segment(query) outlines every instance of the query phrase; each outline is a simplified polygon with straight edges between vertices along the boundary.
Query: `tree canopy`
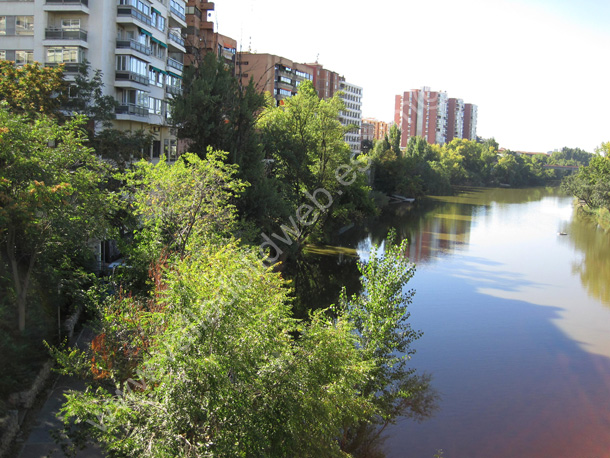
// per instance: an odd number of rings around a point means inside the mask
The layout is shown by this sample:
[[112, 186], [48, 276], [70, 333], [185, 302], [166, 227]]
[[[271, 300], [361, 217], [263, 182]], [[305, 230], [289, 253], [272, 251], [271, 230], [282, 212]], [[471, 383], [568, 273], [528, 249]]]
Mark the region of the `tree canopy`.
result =
[[104, 216], [114, 207], [100, 187], [106, 176], [106, 166], [82, 143], [86, 140], [81, 128], [83, 121], [77, 118], [61, 126], [56, 121], [43, 116], [30, 123], [24, 116], [11, 114], [4, 105], [0, 110], [0, 237], [3, 260], [9, 264], [15, 297], [15, 308], [18, 314], [18, 329], [24, 331], [26, 323], [27, 295], [40, 258], [48, 266], [61, 264], [63, 258], [87, 251], [87, 243], [90, 238], [102, 235], [106, 228]]
[[[186, 243], [183, 236], [196, 226], [205, 233], [210, 224], [229, 225], [233, 217], [228, 196], [240, 188], [230, 189], [231, 167], [224, 164], [222, 154], [209, 151], [205, 160], [189, 154], [179, 166], [141, 166], [133, 183], [133, 204], [142, 218], [142, 240], [157, 240], [159, 257], [150, 267], [151, 293], [144, 294], [123, 289], [120, 294], [96, 301], [97, 333], [88, 350], [55, 351], [65, 373], [78, 373], [89, 382], [86, 392], [71, 392], [63, 409], [67, 435], [73, 439], [97, 439], [105, 451], [116, 457], [309, 456], [344, 456], [354, 429], [360, 425], [395, 421], [398, 415], [426, 416], [434, 400], [426, 378], [418, 378], [406, 365], [413, 350], [410, 344], [422, 335], [409, 327], [407, 309], [413, 294], [403, 289], [415, 270], [403, 255], [405, 245], [387, 248], [385, 254], [375, 252], [367, 265], [362, 267], [365, 289], [363, 295], [344, 299], [335, 307], [312, 312], [307, 322], [293, 319], [288, 289], [283, 277], [264, 266], [257, 254], [228, 237], [193, 236]], [[212, 186], [193, 187], [196, 176]], [[181, 186], [168, 186], [177, 177]], [[214, 185], [217, 176], [221, 178], [219, 186]]]

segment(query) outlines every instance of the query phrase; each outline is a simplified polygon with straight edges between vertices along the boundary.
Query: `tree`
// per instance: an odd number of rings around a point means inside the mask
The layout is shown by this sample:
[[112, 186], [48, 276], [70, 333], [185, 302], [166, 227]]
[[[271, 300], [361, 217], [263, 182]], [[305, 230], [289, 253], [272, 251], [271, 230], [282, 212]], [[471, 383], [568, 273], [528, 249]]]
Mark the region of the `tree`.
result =
[[404, 365], [412, 351], [410, 343], [421, 334], [410, 329], [404, 318], [408, 298], [399, 293], [414, 271], [390, 252], [381, 260], [363, 269], [367, 294], [335, 309], [332, 315], [323, 310], [312, 313], [309, 324], [292, 320], [286, 289], [280, 276], [263, 267], [253, 255], [231, 242], [202, 244], [184, 260], [168, 259], [150, 272], [156, 288], [149, 298], [140, 300], [125, 294], [99, 305], [100, 331], [87, 351], [55, 352], [67, 373], [79, 373], [89, 378], [87, 391], [70, 393], [62, 411], [68, 435], [77, 440], [94, 438], [114, 457], [163, 456], [188, 457], [245, 456], [346, 456], [341, 450], [351, 436], [351, 428], [369, 422], [373, 417], [389, 423], [398, 414], [425, 416], [434, 400], [424, 393], [429, 389]]
[[595, 156], [590, 162], [588, 166], [580, 168], [577, 174], [566, 177], [562, 183], [562, 188], [567, 192], [584, 201], [591, 209], [605, 208], [610, 210], [610, 156]]
[[[312, 312], [308, 323], [292, 319], [288, 287], [280, 275], [263, 266], [256, 254], [229, 239], [202, 236], [191, 238], [184, 251], [166, 250], [150, 268], [152, 291], [147, 295], [137, 295], [122, 289], [118, 295], [96, 302], [97, 335], [86, 350], [70, 349], [54, 351], [64, 373], [79, 374], [87, 380], [87, 390], [69, 393], [62, 411], [66, 434], [78, 444], [85, 439], [96, 439], [110, 456], [119, 457], [326, 456], [346, 456], [340, 447], [349, 445], [353, 429], [376, 418], [380, 423], [391, 422], [397, 414], [423, 416], [433, 400], [426, 394], [428, 382], [420, 383], [405, 365], [413, 351], [410, 344], [421, 335], [408, 326], [406, 309], [413, 292], [401, 293], [414, 270], [402, 254], [406, 246], [388, 249], [383, 258], [375, 255], [363, 269], [365, 292], [330, 309]], [[218, 175], [223, 162], [220, 154], [213, 164], [203, 164], [194, 156], [186, 156], [185, 169], [177, 174], [185, 183], [176, 190], [167, 186], [169, 170], [143, 167], [136, 207], [144, 222], [142, 231], [162, 234], [158, 227], [189, 228], [194, 220], [211, 221], [226, 204], [206, 194], [223, 193], [212, 187], [192, 190], [192, 178], [186, 165]], [[164, 237], [165, 246], [172, 247], [172, 237]], [[199, 200], [215, 204], [196, 205]], [[215, 155], [209, 150], [207, 161]]]
[[75, 113], [86, 116], [91, 123], [91, 137], [95, 134], [98, 123], [107, 128], [111, 126], [110, 122], [116, 118], [116, 109], [119, 104], [112, 95], [104, 95], [103, 90], [104, 86], [102, 78], [102, 72], [97, 68], [90, 77], [91, 67], [89, 62], [85, 62], [80, 65], [74, 81], [70, 83], [67, 89], [67, 94], [62, 105], [62, 109], [66, 111], [71, 115]]
[[172, 121], [178, 129], [178, 137], [189, 141], [189, 150], [204, 158], [208, 147], [229, 152], [227, 160], [241, 166], [245, 158], [241, 156], [257, 152], [250, 149], [254, 146], [249, 143], [250, 136], [255, 136], [254, 128], [257, 113], [261, 110], [264, 104], [264, 97], [256, 91], [252, 81], [247, 86], [243, 87], [226, 67], [224, 61], [213, 53], [208, 53], [198, 65], [189, 66], [184, 73], [183, 94], [175, 96], [172, 101]]
[[260, 115], [258, 126], [261, 130], [262, 140], [267, 158], [272, 162], [272, 174], [281, 185], [280, 192], [284, 199], [290, 207], [290, 214], [297, 217], [290, 220], [290, 228], [287, 221], [283, 234], [291, 245], [293, 239], [298, 246], [317, 230], [323, 227], [330, 214], [329, 210], [335, 203], [335, 197], [344, 192], [342, 187], [357, 186], [363, 182], [357, 180], [357, 175], [368, 168], [367, 164], [353, 164], [350, 160], [350, 150], [344, 139], [344, 133], [352, 127], [343, 127], [339, 121], [339, 113], [344, 104], [337, 95], [327, 100], [320, 100], [311, 81], [305, 81], [300, 86], [297, 95], [284, 99], [282, 104], [276, 106], [274, 100], [270, 98], [266, 107]]
[[246, 185], [236, 178], [237, 166], [224, 163], [227, 153], [214, 151], [209, 147], [205, 161], [191, 153], [185, 153], [172, 166], [161, 160], [156, 166], [146, 161], [140, 161], [132, 171], [128, 172], [128, 186], [134, 189], [133, 200], [133, 213], [140, 219], [141, 225], [137, 241], [149, 250], [149, 262], [153, 261], [163, 252], [176, 253], [183, 258], [193, 243], [200, 243], [200, 239], [230, 234], [235, 220], [235, 206], [231, 203], [232, 198], [242, 192]]
[[133, 162], [141, 159], [145, 159], [149, 157], [150, 146], [154, 138], [154, 134], [144, 130], [130, 131], [126, 131], [109, 127], [101, 130], [95, 133], [91, 136], [91, 143], [97, 154], [120, 171], [122, 171], [129, 167]]
[[[20, 331], [25, 330], [28, 293], [38, 260], [44, 256], [51, 264], [61, 262], [62, 256], [88, 250], [87, 243], [92, 237], [101, 235], [105, 229], [105, 214], [113, 208], [100, 188], [106, 174], [104, 165], [92, 153], [92, 149], [82, 146], [85, 139], [81, 127], [83, 119], [77, 118], [61, 126], [49, 118], [43, 116], [31, 123], [23, 116], [10, 114], [4, 105], [0, 110], [0, 239], [2, 246], [2, 255], [10, 267], [10, 272], [16, 298], [15, 308], [18, 312], [18, 327]], [[54, 260], [47, 257], [51, 251], [59, 257]]]
[[5, 60], [0, 60], [0, 99], [5, 101], [9, 110], [14, 113], [34, 117], [39, 114], [56, 115], [58, 110], [62, 103], [65, 96], [65, 83], [63, 79], [63, 67], [45, 67], [37, 63], [28, 64], [21, 66], [15, 66], [13, 62]]
[[252, 79], [244, 86], [225, 65], [224, 60], [209, 52], [202, 60], [198, 60], [184, 72], [184, 94], [174, 96], [172, 103], [172, 121], [178, 129], [178, 136], [186, 141], [189, 145], [188, 149], [204, 159], [209, 147], [228, 152], [224, 161], [239, 166], [237, 177], [251, 185], [242, 194], [237, 204], [242, 221], [244, 236], [262, 230], [269, 230], [275, 222], [287, 218], [288, 212], [279, 191], [279, 184], [267, 171], [261, 141], [256, 125], [258, 117], [265, 103], [264, 95], [257, 91]]

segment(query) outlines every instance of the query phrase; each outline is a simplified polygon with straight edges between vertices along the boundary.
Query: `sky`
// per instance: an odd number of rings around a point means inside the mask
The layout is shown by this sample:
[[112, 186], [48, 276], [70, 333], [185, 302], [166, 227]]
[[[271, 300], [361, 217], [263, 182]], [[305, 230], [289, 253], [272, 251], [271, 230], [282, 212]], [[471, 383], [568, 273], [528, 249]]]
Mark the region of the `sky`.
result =
[[414, 0], [339, 1], [217, 0], [210, 18], [219, 33], [237, 39], [240, 50], [275, 54], [300, 63], [318, 62], [328, 69], [345, 76], [346, 80], [363, 88], [362, 117], [372, 117], [388, 122], [393, 121], [394, 97], [408, 90], [427, 86], [478, 106], [477, 134], [485, 138], [494, 137], [502, 147], [522, 151], [545, 152], [564, 147], [577, 147], [591, 152], [603, 142], [610, 141], [610, 0]]

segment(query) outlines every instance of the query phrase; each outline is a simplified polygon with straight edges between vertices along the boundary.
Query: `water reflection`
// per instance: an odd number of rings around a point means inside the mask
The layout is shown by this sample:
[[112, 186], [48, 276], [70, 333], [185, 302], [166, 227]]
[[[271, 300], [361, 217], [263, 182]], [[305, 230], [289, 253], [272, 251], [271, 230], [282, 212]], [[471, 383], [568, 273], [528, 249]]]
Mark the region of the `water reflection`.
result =
[[[589, 218], [573, 212], [572, 199], [554, 189], [538, 188], [534, 189], [468, 189], [456, 196], [428, 198], [418, 206], [398, 205], [391, 207], [378, 221], [343, 234], [335, 244], [355, 249], [362, 260], [367, 258], [372, 244], [383, 245], [389, 228], [396, 228], [398, 238], [410, 240], [408, 257], [420, 266], [410, 286], [418, 290], [411, 308], [413, 326], [424, 331], [412, 365], [434, 374], [434, 386], [442, 393], [441, 411], [422, 425], [407, 421], [392, 427], [384, 450], [388, 457], [432, 457], [437, 449], [444, 449], [447, 457], [523, 457], [532, 458], [589, 456], [610, 458], [610, 280], [610, 238]], [[343, 265], [339, 263], [318, 277], [319, 281]], [[382, 456], [378, 449], [369, 456]]]
[[573, 263], [573, 273], [579, 276], [580, 280], [591, 296], [600, 300], [606, 305], [610, 307], [610, 235], [601, 228], [590, 215], [576, 209], [576, 215], [570, 222], [566, 229], [569, 241], [582, 255], [581, 259]]
[[309, 311], [327, 307], [332, 304], [337, 303], [342, 288], [345, 287], [348, 295], [357, 294], [360, 290], [360, 276], [357, 266], [358, 259], [354, 250], [336, 249], [329, 247], [311, 247], [297, 257], [286, 264], [283, 276], [289, 280], [294, 291], [293, 309], [296, 318], [307, 319]]

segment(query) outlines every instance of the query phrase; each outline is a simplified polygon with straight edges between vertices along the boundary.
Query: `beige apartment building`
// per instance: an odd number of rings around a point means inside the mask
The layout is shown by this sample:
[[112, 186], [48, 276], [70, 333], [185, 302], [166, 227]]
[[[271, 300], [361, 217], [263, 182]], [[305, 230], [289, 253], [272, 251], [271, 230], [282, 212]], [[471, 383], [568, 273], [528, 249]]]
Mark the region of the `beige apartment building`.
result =
[[0, 1], [0, 58], [13, 61], [18, 65], [36, 61], [48, 66], [64, 64], [66, 80], [73, 79], [80, 64], [87, 61], [91, 64], [91, 70], [102, 70], [105, 95], [110, 95], [118, 101], [115, 126], [124, 130], [144, 130], [154, 134], [154, 141], [146, 155], [155, 162], [164, 153], [170, 160], [176, 158], [177, 144], [175, 133], [170, 126], [168, 103], [173, 96], [181, 92], [185, 53], [186, 3], [182, 0], [31, 0], [7, 1]]

